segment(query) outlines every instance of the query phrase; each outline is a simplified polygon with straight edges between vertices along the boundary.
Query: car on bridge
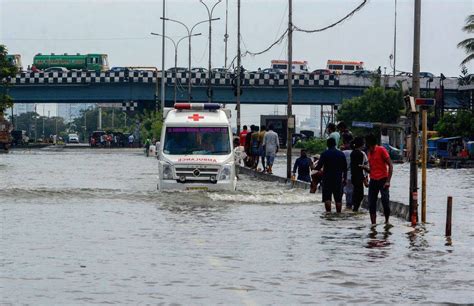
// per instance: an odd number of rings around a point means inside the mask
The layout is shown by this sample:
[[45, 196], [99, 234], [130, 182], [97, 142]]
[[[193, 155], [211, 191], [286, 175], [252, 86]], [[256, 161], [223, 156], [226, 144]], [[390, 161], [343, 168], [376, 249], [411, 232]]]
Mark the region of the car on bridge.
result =
[[316, 75], [330, 75], [332, 73], [331, 70], [327, 69], [317, 69], [313, 71], [312, 70], [311, 74]]
[[268, 68], [261, 70], [260, 74], [261, 73], [268, 74], [284, 74], [284, 72], [282, 70], [274, 68]]
[[52, 67], [45, 69], [44, 72], [68, 72], [68, 69], [64, 67]]
[[217, 74], [217, 73], [222, 74], [226, 74], [231, 73], [228, 69], [224, 68], [213, 68], [211, 69], [212, 73]]
[[191, 71], [193, 73], [206, 73], [209, 71], [205, 68], [199, 67], [194, 67], [196, 68], [192, 68]]
[[357, 70], [353, 72], [352, 75], [359, 77], [370, 77], [374, 75], [374, 72], [367, 70]]
[[436, 76], [432, 73], [428, 72], [420, 72], [419, 75], [420, 78], [433, 78]]
[[166, 72], [175, 73], [181, 73], [185, 72], [184, 73], [188, 71], [188, 69], [183, 67], [174, 67], [167, 69]]
[[112, 67], [110, 70], [110, 72], [126, 72], [130, 71], [130, 68], [126, 67]]

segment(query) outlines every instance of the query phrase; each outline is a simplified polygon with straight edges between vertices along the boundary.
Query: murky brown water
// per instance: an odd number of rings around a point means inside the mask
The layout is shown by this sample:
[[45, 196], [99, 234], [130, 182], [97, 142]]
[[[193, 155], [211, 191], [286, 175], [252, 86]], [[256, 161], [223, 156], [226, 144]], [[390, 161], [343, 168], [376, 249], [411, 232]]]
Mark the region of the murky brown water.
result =
[[[58, 152], [45, 150], [35, 151], [15, 151], [8, 155], [0, 155], [0, 209], [1, 213], [0, 268], [0, 303], [64, 304], [99, 303], [252, 304], [354, 303], [473, 303], [474, 272], [473, 253], [474, 231], [472, 224], [474, 195], [472, 170], [430, 170], [429, 224], [414, 231], [405, 221], [392, 218], [392, 228], [381, 224], [371, 229], [366, 213], [354, 215], [349, 212], [326, 216], [319, 195], [312, 195], [300, 190], [288, 190], [285, 186], [255, 181], [245, 176], [239, 183], [239, 191], [230, 193], [157, 193], [156, 188], [156, 159], [142, 157], [139, 151], [101, 150], [84, 149]], [[444, 227], [445, 197], [449, 193], [454, 196], [453, 246], [445, 246]], [[391, 198], [405, 200], [407, 166], [397, 166]]]

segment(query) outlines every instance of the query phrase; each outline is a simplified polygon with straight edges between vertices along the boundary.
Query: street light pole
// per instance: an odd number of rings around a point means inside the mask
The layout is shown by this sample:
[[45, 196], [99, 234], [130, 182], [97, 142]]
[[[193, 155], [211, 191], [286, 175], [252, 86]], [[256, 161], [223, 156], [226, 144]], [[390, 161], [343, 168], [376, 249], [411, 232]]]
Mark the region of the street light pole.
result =
[[[167, 36], [164, 37], [168, 39], [173, 43], [175, 51], [174, 62], [174, 103], [178, 102], [177, 101], [177, 57], [178, 49], [180, 42], [187, 38], [191, 36], [199, 36], [203, 34], [201, 33], [196, 33], [198, 34], [188, 35], [181, 38], [176, 42], [175, 42], [171, 37]], [[161, 34], [153, 33], [152, 31], [151, 35], [162, 36]]]
[[218, 4], [222, 2], [222, 0], [218, 0], [212, 7], [211, 9], [202, 1], [204, 0], [200, 0], [200, 1], [205, 7], [208, 13], [209, 21], [209, 50], [208, 71], [208, 94], [207, 92], [208, 98], [208, 103], [212, 102], [212, 90], [211, 86], [212, 70], [211, 58], [212, 50], [212, 23], [211, 23], [213, 11]]
[[[192, 56], [191, 49], [191, 41], [192, 33], [196, 26], [203, 23], [208, 22], [210, 21], [209, 20], [205, 20], [198, 22], [195, 24], [190, 28], [184, 23], [180, 21], [174, 19], [168, 18], [160, 18], [166, 21], [171, 21], [180, 24], [185, 27], [186, 30], [188, 34], [189, 39], [188, 42], [188, 102], [191, 102], [191, 87], [192, 89], [191, 80], [191, 54]], [[219, 20], [221, 18], [214, 18], [210, 20], [211, 21]]]
[[228, 0], [226, 0], [226, 9], [225, 26], [225, 33], [224, 37], [225, 47], [225, 52], [224, 67], [227, 67], [227, 54], [228, 48], [227, 50], [228, 36], [229, 38], [228, 31]]
[[165, 5], [166, 0], [161, 0], [163, 1], [162, 16], [163, 20], [162, 21], [162, 61], [161, 82], [161, 112], [162, 116], [161, 117], [163, 121], [164, 115], [163, 117], [164, 112], [165, 96], [165, 84], [166, 80], [165, 61], [165, 17], [166, 19], [165, 10], [166, 6]]
[[397, 36], [397, 0], [395, 0], [395, 4], [394, 23], [394, 50], [393, 57], [394, 61], [393, 66], [393, 75], [395, 78], [396, 74], [396, 56], [397, 46], [396, 48]]

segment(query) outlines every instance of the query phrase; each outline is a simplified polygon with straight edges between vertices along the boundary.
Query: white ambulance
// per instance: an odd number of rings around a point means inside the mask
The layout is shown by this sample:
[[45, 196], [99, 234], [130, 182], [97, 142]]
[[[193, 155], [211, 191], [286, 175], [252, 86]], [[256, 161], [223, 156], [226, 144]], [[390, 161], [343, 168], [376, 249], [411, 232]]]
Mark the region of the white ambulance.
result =
[[214, 103], [176, 103], [173, 109], [165, 109], [160, 145], [158, 154], [159, 166], [159, 180], [158, 187], [159, 191], [174, 190], [236, 190], [236, 175], [232, 140], [233, 136], [230, 121], [230, 110], [221, 108], [220, 104]]

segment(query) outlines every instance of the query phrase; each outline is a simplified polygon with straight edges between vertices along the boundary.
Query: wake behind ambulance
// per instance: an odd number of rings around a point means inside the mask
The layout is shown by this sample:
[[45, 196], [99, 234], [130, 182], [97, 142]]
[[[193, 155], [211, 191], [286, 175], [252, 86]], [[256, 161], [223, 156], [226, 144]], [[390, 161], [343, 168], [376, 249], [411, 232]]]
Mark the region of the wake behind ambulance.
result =
[[170, 190], [235, 190], [237, 182], [235, 168], [234, 155], [232, 145], [232, 134], [230, 120], [230, 110], [222, 109], [220, 105], [215, 103], [176, 103], [173, 109], [165, 109], [158, 159], [159, 159], [159, 178], [158, 189], [163, 191]]

